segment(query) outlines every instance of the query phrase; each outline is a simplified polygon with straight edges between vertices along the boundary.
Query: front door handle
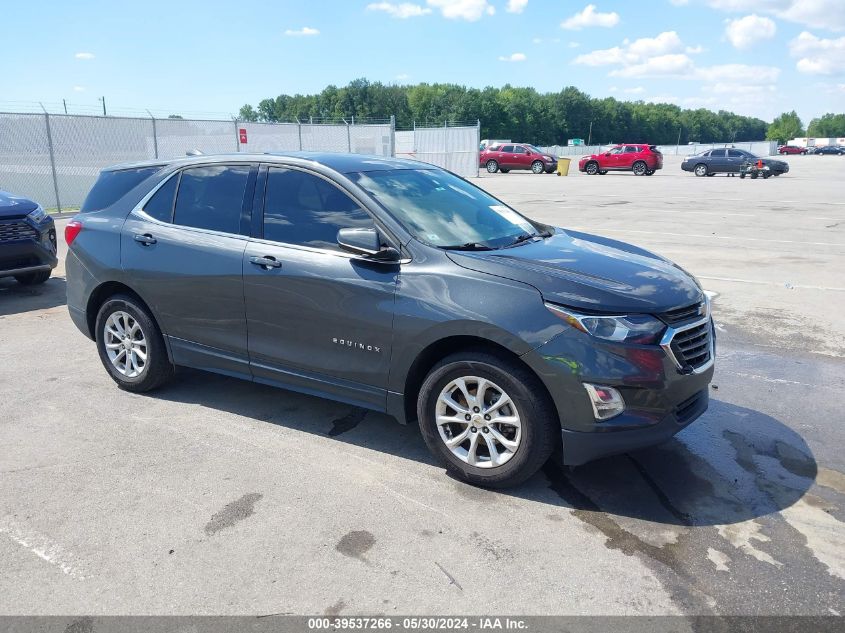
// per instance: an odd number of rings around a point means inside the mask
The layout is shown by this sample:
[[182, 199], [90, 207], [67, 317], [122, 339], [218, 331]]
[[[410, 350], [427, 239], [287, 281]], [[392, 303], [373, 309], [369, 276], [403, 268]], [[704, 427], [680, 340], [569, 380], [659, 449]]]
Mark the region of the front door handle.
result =
[[134, 240], [146, 246], [155, 244], [157, 241], [152, 235], [148, 234], [134, 234]]
[[255, 265], [259, 266], [267, 270], [274, 268], [280, 268], [282, 265], [282, 263], [271, 256], [254, 256], [250, 258], [250, 262]]

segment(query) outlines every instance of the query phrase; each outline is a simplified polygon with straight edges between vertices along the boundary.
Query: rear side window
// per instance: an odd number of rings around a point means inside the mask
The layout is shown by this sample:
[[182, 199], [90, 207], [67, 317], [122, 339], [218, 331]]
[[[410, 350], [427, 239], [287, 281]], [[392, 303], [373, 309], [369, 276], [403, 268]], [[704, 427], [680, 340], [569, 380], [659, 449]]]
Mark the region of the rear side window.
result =
[[272, 241], [314, 247], [340, 250], [337, 244], [337, 234], [340, 228], [368, 228], [374, 226], [374, 222], [367, 212], [360, 208], [358, 203], [337, 187], [318, 176], [297, 170], [271, 168], [268, 173], [267, 187], [265, 195], [264, 224], [264, 238]]
[[710, 156], [715, 158], [716, 157], [725, 157], [726, 151], [727, 150], [721, 149], [711, 150]]
[[734, 158], [740, 158], [744, 157], [744, 155], [741, 151], [733, 149], [729, 149], [728, 152], [728, 156]]
[[143, 167], [143, 168], [108, 171], [102, 172], [81, 206], [81, 212], [97, 211], [104, 209], [112, 205], [128, 192], [147, 178], [160, 170], [161, 166]]
[[225, 165], [213, 165], [186, 169], [182, 172], [177, 195], [173, 222], [180, 225], [235, 234], [239, 232], [244, 196], [250, 170], [250, 165], [229, 166]]
[[625, 152], [628, 153], [638, 153], [641, 149], [637, 146], [626, 146], [625, 148]]
[[146, 203], [143, 210], [147, 215], [158, 220], [168, 223], [172, 221], [173, 210], [177, 184], [179, 179], [177, 174], [166, 181]]
[[512, 145], [506, 145], [502, 147], [500, 151], [506, 153], [513, 153], [514, 151], [514, 146]]

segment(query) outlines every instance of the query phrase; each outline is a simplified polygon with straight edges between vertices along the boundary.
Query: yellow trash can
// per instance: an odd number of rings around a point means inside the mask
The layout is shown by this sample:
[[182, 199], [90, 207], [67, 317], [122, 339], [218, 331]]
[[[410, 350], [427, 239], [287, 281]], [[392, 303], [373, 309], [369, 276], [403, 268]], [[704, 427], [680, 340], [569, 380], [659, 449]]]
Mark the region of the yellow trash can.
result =
[[568, 175], [571, 159], [567, 158], [558, 158], [557, 164], [557, 168], [556, 172], [558, 176], [566, 176]]

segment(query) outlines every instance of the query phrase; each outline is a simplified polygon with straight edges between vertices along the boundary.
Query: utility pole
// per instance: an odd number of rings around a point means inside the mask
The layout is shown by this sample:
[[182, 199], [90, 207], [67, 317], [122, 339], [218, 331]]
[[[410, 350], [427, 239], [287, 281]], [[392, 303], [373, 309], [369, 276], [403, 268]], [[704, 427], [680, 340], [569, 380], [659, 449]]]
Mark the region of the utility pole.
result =
[[591, 138], [593, 122], [591, 120], [589, 128], [588, 141], [587, 146], [589, 147], [591, 144]]
[[679, 128], [678, 139], [676, 145], [678, 146], [680, 145], [680, 141], [682, 128], [680, 125]]
[[68, 115], [67, 114], [67, 110], [66, 101], [63, 97], [62, 102], [63, 100], [64, 114]]
[[107, 116], [106, 107], [106, 103], [105, 98], [103, 95], [102, 97], [97, 100], [100, 100], [102, 102], [103, 110], [103, 116]]

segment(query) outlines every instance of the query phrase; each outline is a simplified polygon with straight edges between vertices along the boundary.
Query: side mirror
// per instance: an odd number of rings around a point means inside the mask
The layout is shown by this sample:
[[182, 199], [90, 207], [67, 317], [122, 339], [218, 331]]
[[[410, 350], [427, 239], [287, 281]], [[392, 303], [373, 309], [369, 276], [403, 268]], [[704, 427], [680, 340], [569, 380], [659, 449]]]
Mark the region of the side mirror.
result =
[[383, 262], [397, 262], [400, 258], [399, 252], [393, 247], [382, 249], [381, 244], [377, 230], [373, 228], [343, 228], [338, 231], [337, 240], [338, 245], [343, 249], [354, 254], [363, 256], [369, 260]]

